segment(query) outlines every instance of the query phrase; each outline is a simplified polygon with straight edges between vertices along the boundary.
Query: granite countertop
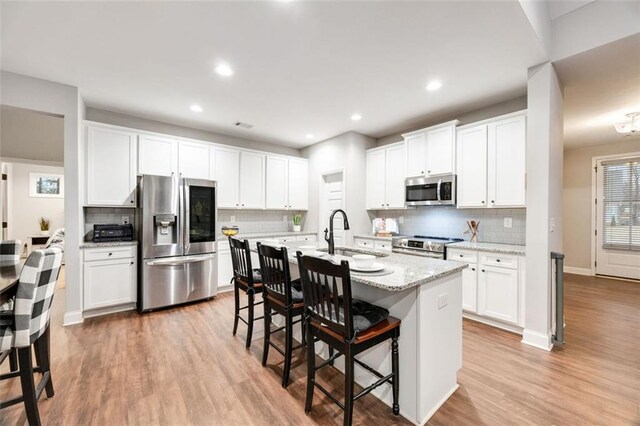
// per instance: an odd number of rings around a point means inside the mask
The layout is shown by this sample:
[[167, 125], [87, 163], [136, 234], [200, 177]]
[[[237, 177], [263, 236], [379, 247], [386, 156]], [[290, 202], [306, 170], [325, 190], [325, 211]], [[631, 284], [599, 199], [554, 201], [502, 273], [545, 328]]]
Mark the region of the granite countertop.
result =
[[[250, 239], [268, 238], [279, 237], [302, 236], [317, 235], [317, 232], [313, 231], [303, 231], [299, 232], [287, 231], [283, 231], [281, 232], [268, 232], [248, 233], [244, 233], [240, 232], [234, 236], [235, 238]], [[228, 237], [220, 233], [217, 236], [218, 241], [224, 240]]]
[[462, 242], [448, 244], [446, 248], [450, 248], [466, 250], [482, 251], [506, 254], [522, 255], [526, 255], [526, 246], [522, 245], [515, 245], [495, 243], [473, 242], [464, 241]]
[[[385, 272], [390, 269], [390, 273], [383, 274], [352, 272], [351, 277], [352, 281], [389, 291], [404, 291], [425, 284], [433, 282], [439, 279], [462, 271], [467, 265], [459, 262], [435, 259], [396, 253], [383, 252], [353, 247], [336, 247], [336, 251], [345, 249], [364, 254], [373, 254], [378, 256], [377, 262], [383, 263], [386, 267]], [[284, 246], [288, 249], [291, 263], [297, 264], [295, 253], [299, 246], [309, 244], [301, 241], [288, 243]], [[334, 260], [338, 261], [345, 257], [335, 256]], [[328, 258], [328, 253], [319, 256]], [[257, 251], [256, 247], [252, 247], [252, 251]]]
[[382, 241], [391, 241], [394, 236], [384, 237], [366, 234], [357, 234], [359, 235], [354, 235], [354, 238], [361, 239], [375, 240]]
[[80, 244], [80, 249], [95, 248], [107, 247], [130, 246], [134, 246], [139, 243], [136, 241], [123, 241], [105, 242], [101, 242], [87, 241]]

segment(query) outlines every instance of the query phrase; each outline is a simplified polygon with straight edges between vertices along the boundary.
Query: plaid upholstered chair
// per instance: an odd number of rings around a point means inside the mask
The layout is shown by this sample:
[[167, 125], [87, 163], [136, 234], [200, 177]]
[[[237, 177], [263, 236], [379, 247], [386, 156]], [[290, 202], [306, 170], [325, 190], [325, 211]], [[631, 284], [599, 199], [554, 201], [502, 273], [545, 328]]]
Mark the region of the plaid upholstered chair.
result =
[[8, 240], [0, 242], [0, 263], [5, 263], [18, 262], [21, 255], [22, 255], [24, 248], [22, 241], [18, 240]]
[[[62, 250], [57, 247], [32, 251], [20, 274], [15, 299], [4, 305], [0, 315], [0, 351], [4, 353], [16, 351], [18, 356], [18, 372], [13, 371], [0, 376], [0, 380], [21, 377], [22, 396], [16, 397], [0, 402], [1, 409], [24, 401], [28, 421], [30, 425], [40, 425], [40, 421], [37, 402], [43, 390], [46, 390], [47, 397], [53, 397], [54, 391], [50, 373], [49, 338], [49, 329], [50, 311], [54, 292], [62, 261]], [[32, 364], [31, 345], [33, 345], [39, 365], [34, 368]], [[33, 375], [35, 371], [42, 374], [41, 382], [36, 387]]]

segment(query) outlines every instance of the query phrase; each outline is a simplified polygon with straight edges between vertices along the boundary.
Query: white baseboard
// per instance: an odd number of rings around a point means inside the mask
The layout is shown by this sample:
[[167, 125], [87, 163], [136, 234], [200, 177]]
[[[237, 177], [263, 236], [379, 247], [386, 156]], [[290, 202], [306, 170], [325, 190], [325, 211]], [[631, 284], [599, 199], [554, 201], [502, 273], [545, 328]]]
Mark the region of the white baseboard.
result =
[[455, 385], [436, 405], [424, 418], [419, 424], [420, 426], [424, 426], [430, 419], [440, 408], [453, 394], [459, 388], [459, 384], [456, 383]]
[[219, 286], [217, 292], [218, 294], [228, 292], [235, 290], [234, 289], [233, 285], [227, 285], [223, 286]]
[[467, 311], [463, 311], [463, 317], [467, 319], [475, 321], [498, 328], [511, 332], [523, 335], [523, 328], [517, 325], [505, 323], [499, 320], [495, 320], [491, 318], [486, 317]]
[[591, 269], [587, 268], [564, 266], [564, 272], [574, 274], [586, 276], [593, 276]]
[[64, 316], [63, 322], [63, 326], [68, 326], [76, 324], [82, 323], [84, 319], [82, 311], [74, 311], [70, 312], [66, 312]]
[[121, 305], [103, 308], [95, 309], [88, 311], [84, 311], [84, 318], [90, 318], [105, 315], [121, 312], [132, 310], [136, 309], [136, 303], [129, 303]]
[[523, 332], [523, 336], [522, 343], [548, 351], [552, 351], [551, 350], [553, 346], [551, 334], [550, 332], [546, 334], [530, 330], [525, 329]]

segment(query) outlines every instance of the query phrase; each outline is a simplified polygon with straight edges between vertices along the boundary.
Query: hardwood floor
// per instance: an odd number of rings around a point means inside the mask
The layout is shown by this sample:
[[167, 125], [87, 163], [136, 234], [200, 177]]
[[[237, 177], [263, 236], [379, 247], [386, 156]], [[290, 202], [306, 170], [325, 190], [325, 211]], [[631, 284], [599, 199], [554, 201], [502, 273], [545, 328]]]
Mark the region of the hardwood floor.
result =
[[[52, 375], [56, 394], [50, 401], [43, 396], [39, 404], [44, 424], [150, 424], [265, 425], [306, 424], [333, 425], [342, 423], [342, 411], [316, 391], [312, 414], [304, 415], [305, 365], [303, 351], [293, 360], [290, 387], [285, 390], [280, 387], [282, 357], [273, 350], [267, 368], [260, 367], [262, 329], [257, 327], [251, 351], [244, 350], [244, 327], [234, 339], [231, 335], [233, 304], [231, 294], [224, 294], [209, 302], [142, 315], [132, 312], [86, 320], [83, 325], [61, 328], [65, 290], [57, 290], [52, 329]], [[566, 346], [549, 353], [521, 344], [519, 336], [470, 321], [464, 321], [464, 365], [459, 374], [460, 387], [431, 420], [432, 425], [561, 424], [604, 424], [609, 425], [640, 424], [640, 284], [605, 279], [566, 275]], [[354, 424], [380, 425], [409, 424], [405, 419], [393, 417], [389, 408], [369, 394], [355, 404]], [[26, 420], [22, 405], [0, 410], [0, 425], [24, 424]], [[341, 395], [342, 375], [336, 371], [325, 371], [319, 376]], [[19, 383], [0, 382], [0, 399], [19, 391]], [[0, 371], [8, 371], [8, 365], [4, 362]]]

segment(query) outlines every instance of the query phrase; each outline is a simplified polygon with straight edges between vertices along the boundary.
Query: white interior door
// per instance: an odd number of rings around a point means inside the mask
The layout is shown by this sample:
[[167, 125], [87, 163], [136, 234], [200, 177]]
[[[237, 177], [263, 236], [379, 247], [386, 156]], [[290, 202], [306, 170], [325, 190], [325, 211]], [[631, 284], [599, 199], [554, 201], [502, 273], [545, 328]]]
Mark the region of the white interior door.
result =
[[603, 160], [597, 161], [596, 176], [596, 218], [595, 223], [596, 245], [596, 274], [635, 279], [640, 279], [640, 156]]
[[[337, 209], [345, 209], [345, 196], [344, 175], [341, 171], [328, 174], [322, 176], [322, 187], [320, 193], [320, 213], [319, 217], [320, 221], [319, 228], [322, 234], [325, 228], [329, 228], [329, 219], [332, 212]], [[344, 226], [342, 215], [336, 215], [334, 222], [334, 240], [335, 246], [345, 245], [346, 240], [346, 233]]]

